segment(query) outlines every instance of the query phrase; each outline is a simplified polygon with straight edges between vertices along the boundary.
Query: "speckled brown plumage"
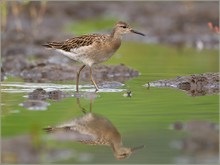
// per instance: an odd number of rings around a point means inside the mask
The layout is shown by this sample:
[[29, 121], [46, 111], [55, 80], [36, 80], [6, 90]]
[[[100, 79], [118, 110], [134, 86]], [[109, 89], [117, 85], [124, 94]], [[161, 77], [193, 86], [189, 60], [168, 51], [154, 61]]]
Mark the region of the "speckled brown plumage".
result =
[[70, 52], [71, 49], [80, 48], [80, 47], [92, 45], [94, 42], [99, 43], [105, 42], [109, 37], [109, 35], [102, 35], [96, 34], [92, 34], [90, 35], [84, 35], [80, 36], [65, 40], [66, 41], [60, 42], [48, 42], [48, 43], [43, 46], [45, 46], [49, 48], [62, 49], [62, 50]]
[[105, 139], [101, 138], [97, 138], [96, 140], [88, 140], [78, 141], [85, 144], [94, 145], [104, 145], [111, 146], [110, 142]]

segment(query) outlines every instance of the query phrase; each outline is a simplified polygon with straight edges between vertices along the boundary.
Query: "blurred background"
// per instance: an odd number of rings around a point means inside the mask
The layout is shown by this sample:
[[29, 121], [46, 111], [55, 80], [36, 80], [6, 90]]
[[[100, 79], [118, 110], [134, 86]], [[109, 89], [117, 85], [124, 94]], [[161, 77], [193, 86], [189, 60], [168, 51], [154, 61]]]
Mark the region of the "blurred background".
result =
[[[219, 116], [218, 90], [213, 93], [199, 93], [199, 97], [194, 97], [198, 91], [191, 90], [188, 94], [169, 88], [156, 88], [146, 89], [143, 85], [149, 82], [194, 74], [211, 73], [211, 78], [205, 77], [207, 81], [219, 82], [218, 74], [219, 68], [219, 2], [197, 1], [160, 2], [146, 1], [95, 1], [91, 2], [69, 1], [7, 1], [3, 0], [0, 2], [1, 8], [1, 71], [2, 91], [1, 96], [2, 122], [2, 163], [122, 163], [155, 163], [159, 164], [198, 163], [219, 163], [219, 151], [218, 130]], [[82, 144], [69, 141], [44, 140], [46, 133], [41, 130], [45, 127], [61, 123], [72, 118], [83, 115], [73, 96], [75, 73], [80, 68], [79, 64], [55, 52], [46, 50], [41, 45], [49, 41], [60, 41], [79, 35], [93, 33], [109, 33], [117, 21], [124, 21], [139, 31], [145, 33], [146, 37], [131, 35], [124, 36], [122, 46], [109, 61], [95, 67], [94, 76], [100, 86], [106, 85], [113, 90], [100, 92], [93, 106], [93, 112], [100, 114], [109, 119], [122, 135], [123, 142], [128, 146], [135, 146], [144, 144], [145, 148], [135, 153], [128, 160], [116, 161], [110, 148]], [[90, 90], [88, 76], [89, 72], [86, 70], [82, 72], [81, 82], [83, 91]], [[89, 108], [91, 98], [83, 95], [81, 100], [83, 107]], [[126, 96], [128, 90], [133, 92], [132, 98]], [[218, 73], [213, 77], [212, 72]], [[195, 133], [194, 130], [202, 130]]]
[[[26, 68], [31, 59], [42, 59], [49, 58], [50, 52], [43, 50], [41, 45], [49, 41], [60, 41], [78, 35], [92, 33], [103, 33], [110, 32], [115, 23], [120, 20], [127, 22], [132, 26], [148, 35], [145, 37], [140, 37], [135, 35], [125, 36], [124, 40], [135, 40], [139, 42], [155, 44], [162, 44], [169, 45], [181, 52], [186, 47], [192, 47], [200, 51], [205, 48], [210, 49], [218, 49], [219, 43], [218, 36], [215, 32], [219, 26], [218, 2], [195, 2], [191, 1], [171, 2], [133, 2], [129, 1], [125, 2], [120, 1], [118, 2], [58, 2], [42, 1], [37, 2], [27, 1], [12, 1], [14, 2], [1, 1], [1, 8], [2, 17], [1, 26], [1, 46], [2, 64], [1, 71], [2, 75], [8, 74], [22, 77], [20, 74], [22, 69]], [[24, 73], [23, 78], [27, 77]]]

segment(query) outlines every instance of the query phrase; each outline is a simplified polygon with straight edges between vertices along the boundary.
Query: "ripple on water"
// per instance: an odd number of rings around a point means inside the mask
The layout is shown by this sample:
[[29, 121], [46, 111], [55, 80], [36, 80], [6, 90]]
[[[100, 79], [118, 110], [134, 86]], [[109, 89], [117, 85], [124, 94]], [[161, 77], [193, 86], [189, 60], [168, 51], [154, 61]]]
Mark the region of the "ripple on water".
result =
[[[42, 88], [47, 91], [50, 91], [59, 90], [63, 92], [68, 92], [75, 91], [76, 86], [74, 85], [59, 84], [47, 83], [27, 83], [16, 82], [12, 83], [2, 83], [1, 86], [2, 87], [1, 91], [7, 93], [28, 93], [38, 88]], [[121, 92], [125, 90], [126, 89], [118, 88], [124, 86], [124, 84], [117, 82], [105, 82], [101, 84], [100, 83], [100, 88], [98, 92]], [[85, 85], [79, 85], [79, 89], [82, 91], [87, 92], [94, 92], [95, 90], [93, 85], [89, 85], [87, 84]]]

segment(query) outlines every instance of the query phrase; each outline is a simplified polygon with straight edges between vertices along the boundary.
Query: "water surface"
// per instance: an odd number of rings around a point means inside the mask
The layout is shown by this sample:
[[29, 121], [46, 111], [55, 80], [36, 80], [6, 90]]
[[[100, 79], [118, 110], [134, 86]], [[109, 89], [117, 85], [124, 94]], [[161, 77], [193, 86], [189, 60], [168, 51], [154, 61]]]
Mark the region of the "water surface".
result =
[[[184, 130], [180, 131], [171, 129], [172, 124], [176, 122], [203, 121], [218, 124], [219, 118], [219, 110], [218, 95], [209, 95], [198, 97], [192, 97], [179, 90], [168, 88], [162, 88], [150, 87], [149, 89], [143, 86], [148, 82], [161, 79], [173, 78], [177, 76], [209, 72], [218, 72], [218, 50], [204, 50], [199, 52], [193, 49], [185, 49], [180, 51], [174, 47], [170, 47], [157, 45], [150, 45], [128, 42], [123, 44], [120, 50], [105, 64], [118, 64], [122, 62], [126, 65], [139, 71], [141, 75], [133, 79], [128, 81], [122, 86], [102, 89], [94, 96], [92, 93], [94, 89], [89, 82], [84, 82], [85, 85], [81, 86], [81, 94], [76, 96], [74, 84], [46, 83], [42, 84], [36, 83], [27, 83], [8, 80], [2, 83], [2, 100], [1, 104], [2, 110], [2, 139], [14, 138], [31, 134], [33, 147], [42, 144], [46, 149], [40, 152], [40, 160], [44, 163], [52, 162], [55, 163], [124, 163], [155, 163], [159, 164], [182, 163], [201, 163], [214, 162], [218, 161], [218, 151], [214, 150], [210, 150], [203, 146], [199, 146], [202, 152], [189, 151], [187, 147], [181, 148], [181, 140], [185, 138], [189, 140], [191, 134]], [[70, 141], [48, 140], [47, 136], [48, 134], [42, 129], [49, 126], [54, 126], [83, 115], [82, 108], [107, 118], [111, 122], [121, 135], [124, 146], [129, 147], [144, 145], [145, 147], [132, 154], [128, 159], [122, 160], [116, 160], [110, 147], [102, 146], [98, 145], [92, 146], [74, 141]], [[66, 95], [58, 100], [46, 99], [41, 101], [48, 103], [44, 110], [31, 110], [21, 105], [28, 100], [27, 94], [40, 87], [47, 91], [61, 90]], [[10, 155], [2, 154], [7, 158], [9, 157], [10, 162], [16, 162], [16, 158], [11, 158]], [[131, 91], [132, 97], [125, 97], [127, 91]], [[80, 100], [80, 107], [77, 101], [78, 97]], [[199, 158], [205, 154], [204, 160]], [[56, 150], [53, 155], [51, 149]]]

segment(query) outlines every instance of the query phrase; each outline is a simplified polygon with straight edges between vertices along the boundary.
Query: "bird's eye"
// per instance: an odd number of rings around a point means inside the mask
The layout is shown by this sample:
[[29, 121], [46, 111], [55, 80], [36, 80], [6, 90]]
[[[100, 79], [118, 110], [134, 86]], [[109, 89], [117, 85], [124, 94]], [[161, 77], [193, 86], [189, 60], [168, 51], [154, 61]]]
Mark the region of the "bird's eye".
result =
[[120, 155], [123, 156], [123, 157], [127, 155], [128, 154], [124, 153]]
[[128, 28], [125, 26], [120, 26], [123, 28]]

